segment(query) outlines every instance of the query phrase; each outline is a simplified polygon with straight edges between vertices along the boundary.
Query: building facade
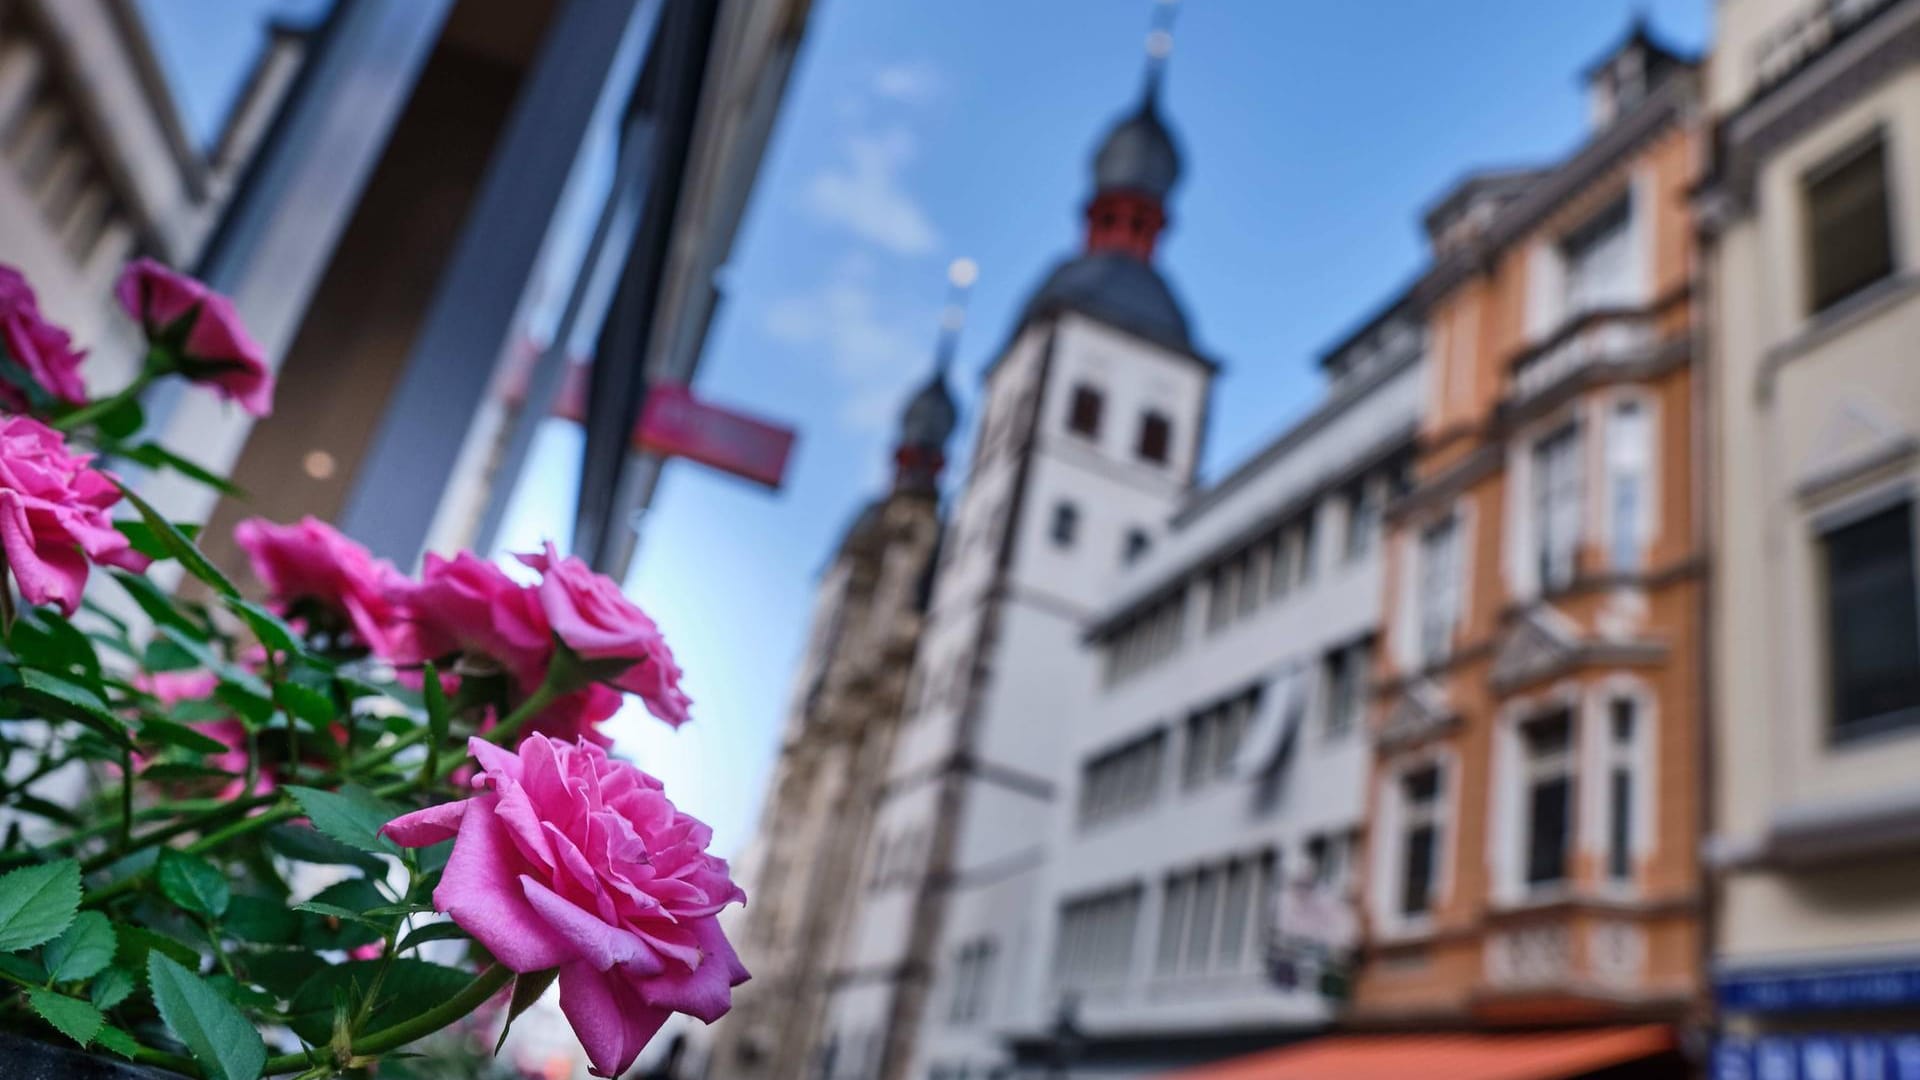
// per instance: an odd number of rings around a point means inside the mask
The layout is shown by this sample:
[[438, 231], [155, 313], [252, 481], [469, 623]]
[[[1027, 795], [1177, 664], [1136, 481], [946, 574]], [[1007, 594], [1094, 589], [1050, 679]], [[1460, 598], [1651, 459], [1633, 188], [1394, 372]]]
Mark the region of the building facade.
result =
[[1068, 718], [1092, 690], [1095, 663], [1079, 643], [1083, 626], [1110, 594], [1112, 573], [1134, 534], [1170, 516], [1193, 481], [1213, 366], [1196, 348], [1181, 307], [1151, 261], [1181, 163], [1151, 81], [1139, 105], [1110, 131], [1095, 156], [1085, 250], [1059, 263], [1032, 296], [986, 376], [972, 465], [950, 518], [900, 734], [888, 770], [860, 880], [864, 891], [833, 975], [835, 987], [817, 1041], [819, 1076], [895, 1080], [948, 1070], [988, 1071], [1004, 1062], [1001, 1026], [1044, 1008], [1030, 998], [1021, 968], [1045, 933], [1038, 916], [1047, 822], [1064, 795]]
[[[1422, 390], [1422, 324], [1412, 304], [1397, 301], [1325, 357], [1329, 381], [1323, 403], [1218, 482], [1188, 498], [1167, 523], [1129, 539], [1108, 569], [1113, 596], [1086, 631], [1099, 664], [1091, 699], [1068, 717], [1063, 796], [1054, 810], [1037, 938], [1023, 973], [1036, 987], [1020, 999], [1042, 1007], [1003, 1025], [1026, 1075], [1145, 1075], [1316, 1035], [1333, 1020], [1355, 931], [1352, 903], [1369, 765], [1365, 694], [1382, 605], [1382, 508], [1406, 483]], [[1064, 1018], [1078, 1030], [1068, 1062], [1055, 1025]]]
[[922, 628], [940, 532], [939, 475], [957, 414], [944, 378], [951, 337], [943, 344], [941, 369], [914, 396], [902, 418], [892, 490], [864, 506], [849, 527], [819, 583], [807, 648], [798, 672], [770, 792], [753, 845], [741, 862], [741, 877], [756, 899], [730, 930], [755, 979], [737, 995], [735, 1009], [710, 1039], [708, 1075], [736, 1080], [812, 1080], [814, 1038], [828, 994], [830, 969], [858, 908], [864, 851], [902, 716], [907, 681]]
[[17, 0], [0, 8], [0, 239], [0, 261], [19, 267], [32, 283], [42, 307], [90, 353], [84, 373], [91, 393], [108, 394], [132, 378], [142, 357], [139, 333], [114, 302], [112, 286], [128, 259], [146, 254], [176, 265], [192, 265], [199, 257], [261, 141], [267, 119], [282, 101], [309, 48], [307, 32], [275, 26], [219, 136], [210, 146], [197, 145], [187, 130], [138, 7], [123, 0]]
[[1724, 1037], [1718, 1047], [1717, 1078], [1920, 1076], [1920, 802], [1913, 777], [1920, 768], [1920, 619], [1916, 599], [1914, 492], [1919, 477], [1920, 373], [1913, 365], [1920, 319], [1920, 3], [1730, 0], [1717, 6], [1719, 45], [1711, 85], [1720, 149], [1702, 207], [1708, 230], [1716, 420], [1716, 536], [1713, 817], [1708, 847], [1719, 875], [1714, 969]]
[[[1682, 1021], [1694, 1006], [1702, 950], [1698, 867], [1703, 549], [1696, 491], [1692, 186], [1701, 178], [1697, 66], [1636, 29], [1588, 72], [1593, 131], [1569, 157], [1545, 167], [1474, 175], [1451, 190], [1427, 215], [1432, 265], [1415, 289], [1426, 305], [1431, 356], [1413, 488], [1389, 510], [1389, 588], [1384, 612], [1365, 888], [1367, 940], [1350, 1019], [1355, 1026], [1525, 1028]], [[1651, 1055], [1633, 1075], [1657, 1076], [1677, 1064], [1671, 1052]]]

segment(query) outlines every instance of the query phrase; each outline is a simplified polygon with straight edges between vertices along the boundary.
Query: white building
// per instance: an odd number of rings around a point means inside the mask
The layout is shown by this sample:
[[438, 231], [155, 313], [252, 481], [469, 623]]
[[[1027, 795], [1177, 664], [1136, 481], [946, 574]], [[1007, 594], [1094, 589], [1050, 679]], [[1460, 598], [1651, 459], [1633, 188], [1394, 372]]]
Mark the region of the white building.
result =
[[[1051, 822], [1039, 938], [1023, 959], [1028, 1012], [1006, 1028], [1022, 1064], [1094, 1077], [1154, 1072], [1313, 1034], [1328, 1021], [1342, 965], [1282, 945], [1300, 938], [1343, 949], [1353, 943], [1351, 859], [1362, 821], [1369, 764], [1364, 695], [1382, 600], [1381, 510], [1405, 480], [1421, 391], [1422, 334], [1417, 314], [1398, 301], [1325, 356], [1330, 383], [1324, 403], [1215, 485], [1194, 495], [1104, 590], [1113, 597], [1086, 635], [1099, 658], [1098, 688], [1066, 723], [1067, 763]], [[1078, 1030], [1077, 1047], [1063, 1063], [1055, 1026], [1066, 1016]]]
[[1006, 1057], [998, 1032], [1043, 1010], [1016, 962], [1045, 941], [1041, 884], [1050, 822], [1060, 811], [1073, 767], [1069, 722], [1095, 687], [1095, 657], [1080, 645], [1085, 626], [1113, 595], [1114, 575], [1135, 535], [1153, 531], [1174, 512], [1192, 484], [1213, 366], [1194, 346], [1181, 308], [1150, 260], [1180, 163], [1150, 84], [1138, 108], [1111, 131], [1096, 155], [1085, 250], [1058, 265], [1031, 298], [1005, 348], [988, 369], [972, 470], [952, 512], [901, 729], [874, 821], [861, 899], [816, 1043], [818, 1076], [898, 1079], [926, 1075], [935, 1063], [983, 1070]]

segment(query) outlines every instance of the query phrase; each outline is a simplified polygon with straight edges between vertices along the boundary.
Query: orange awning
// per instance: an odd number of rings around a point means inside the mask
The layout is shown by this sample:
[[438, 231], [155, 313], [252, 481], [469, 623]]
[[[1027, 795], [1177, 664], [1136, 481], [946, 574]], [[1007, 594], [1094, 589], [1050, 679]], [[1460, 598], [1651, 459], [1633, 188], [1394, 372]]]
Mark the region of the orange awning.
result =
[[1179, 1072], [1169, 1080], [1489, 1080], [1561, 1080], [1673, 1050], [1676, 1041], [1672, 1029], [1662, 1024], [1542, 1033], [1498, 1034], [1349, 1035], [1328, 1037]]

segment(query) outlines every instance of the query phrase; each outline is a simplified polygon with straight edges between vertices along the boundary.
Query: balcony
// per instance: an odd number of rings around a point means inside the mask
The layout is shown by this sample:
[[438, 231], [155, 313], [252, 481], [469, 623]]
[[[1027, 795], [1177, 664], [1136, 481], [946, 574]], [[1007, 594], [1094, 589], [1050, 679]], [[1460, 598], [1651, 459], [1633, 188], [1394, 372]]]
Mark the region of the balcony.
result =
[[1510, 363], [1506, 408], [1520, 408], [1549, 397], [1563, 388], [1623, 370], [1648, 368], [1672, 357], [1685, 348], [1684, 321], [1673, 318], [1668, 311], [1685, 300], [1684, 293], [1645, 307], [1591, 309], [1571, 317], [1547, 339], [1520, 352]]

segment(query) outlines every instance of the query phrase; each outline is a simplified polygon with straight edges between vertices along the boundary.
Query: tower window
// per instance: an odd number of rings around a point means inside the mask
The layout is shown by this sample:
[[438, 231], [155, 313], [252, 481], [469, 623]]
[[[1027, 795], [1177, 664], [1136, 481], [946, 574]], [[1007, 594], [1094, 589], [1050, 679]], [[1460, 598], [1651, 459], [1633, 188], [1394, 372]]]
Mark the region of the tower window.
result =
[[1146, 554], [1151, 545], [1151, 539], [1144, 529], [1134, 528], [1129, 530], [1126, 536], [1123, 557], [1124, 563], [1130, 565]]
[[1071, 501], [1062, 500], [1055, 505], [1050, 530], [1051, 538], [1056, 545], [1064, 548], [1072, 546], [1076, 540], [1079, 522], [1079, 511]]
[[1091, 439], [1099, 437], [1105, 398], [1099, 390], [1085, 384], [1078, 384], [1074, 389], [1068, 426], [1072, 432]]
[[1876, 138], [1871, 144], [1817, 170], [1805, 183], [1808, 220], [1810, 311], [1818, 313], [1893, 273], [1890, 212], [1887, 192], [1884, 143]]
[[1137, 448], [1138, 455], [1142, 460], [1165, 465], [1169, 456], [1171, 436], [1171, 422], [1166, 415], [1157, 411], [1150, 410], [1142, 414], [1140, 423]]

